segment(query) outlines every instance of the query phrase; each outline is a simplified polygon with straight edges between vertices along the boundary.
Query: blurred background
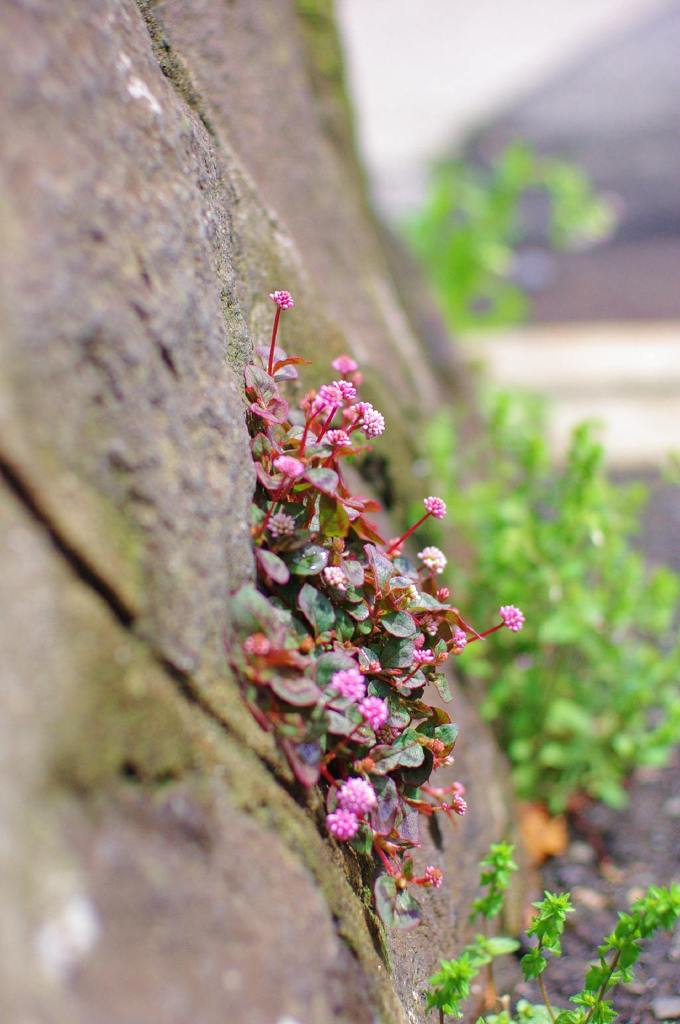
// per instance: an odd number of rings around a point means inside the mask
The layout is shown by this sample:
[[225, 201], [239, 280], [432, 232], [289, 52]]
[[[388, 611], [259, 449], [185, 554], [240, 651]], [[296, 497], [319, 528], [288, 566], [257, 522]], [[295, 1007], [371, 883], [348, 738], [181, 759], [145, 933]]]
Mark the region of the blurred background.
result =
[[[608, 464], [619, 474], [655, 475], [680, 445], [680, 209], [678, 186], [680, 163], [680, 2], [673, 0], [555, 0], [547, 5], [527, 0], [475, 0], [423, 0], [415, 17], [412, 0], [339, 0], [337, 9], [345, 47], [359, 145], [374, 201], [384, 217], [410, 240], [427, 270], [439, 302], [469, 361], [483, 364], [498, 387], [529, 388], [548, 398], [548, 434], [553, 452], [563, 456], [572, 426], [585, 419], [599, 420]], [[662, 492], [655, 505], [680, 528], [680, 512]]]

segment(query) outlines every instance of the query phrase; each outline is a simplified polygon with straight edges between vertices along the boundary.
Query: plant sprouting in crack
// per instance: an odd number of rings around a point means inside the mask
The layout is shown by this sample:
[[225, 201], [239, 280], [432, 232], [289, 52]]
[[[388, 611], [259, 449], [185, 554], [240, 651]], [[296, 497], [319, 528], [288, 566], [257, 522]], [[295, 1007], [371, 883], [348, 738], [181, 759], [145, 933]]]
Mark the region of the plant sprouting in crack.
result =
[[301, 358], [288, 355], [276, 344], [281, 315], [295, 305], [288, 291], [275, 291], [269, 296], [277, 306], [270, 344], [256, 349], [257, 362], [246, 367], [245, 381], [257, 485], [251, 521], [259, 588], [247, 584], [233, 597], [234, 620], [242, 638], [231, 654], [244, 699], [260, 726], [275, 735], [298, 781], [306, 787], [321, 785], [326, 797], [326, 830], [336, 839], [375, 859], [381, 869], [374, 890], [377, 910], [386, 924], [409, 928], [420, 920], [413, 887], [440, 887], [443, 873], [432, 864], [417, 876], [411, 852], [419, 845], [418, 818], [443, 813], [453, 820], [467, 811], [461, 782], [436, 787], [430, 779], [437, 768], [451, 764], [457, 729], [447, 712], [425, 700], [426, 684], [433, 684], [445, 702], [452, 699], [442, 669], [449, 656], [460, 656], [467, 646], [499, 628], [520, 629], [524, 619], [518, 609], [505, 607], [499, 610], [500, 621], [481, 633], [468, 624], [450, 601], [449, 591], [436, 582], [446, 558], [438, 549], [424, 548], [415, 565], [403, 552], [404, 541], [428, 518], [443, 519], [447, 506], [438, 496], [425, 497], [419, 518], [401, 537], [385, 542], [370, 516], [381, 508], [373, 499], [351, 493], [342, 464], [364, 452], [386, 429], [382, 414], [356, 394], [363, 379], [356, 362], [345, 354], [332, 362], [336, 378], [305, 394], [295, 409], [281, 393], [280, 384], [295, 379]]

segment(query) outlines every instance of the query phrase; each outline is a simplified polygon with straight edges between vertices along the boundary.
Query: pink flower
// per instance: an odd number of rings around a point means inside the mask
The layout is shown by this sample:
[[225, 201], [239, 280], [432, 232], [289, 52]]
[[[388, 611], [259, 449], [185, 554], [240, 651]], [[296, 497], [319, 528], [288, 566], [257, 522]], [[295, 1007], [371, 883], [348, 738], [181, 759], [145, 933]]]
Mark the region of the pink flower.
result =
[[513, 632], [517, 632], [521, 630], [525, 622], [525, 616], [518, 607], [511, 606], [503, 606], [499, 609], [499, 613], [505, 626]]
[[428, 865], [426, 868], [423, 876], [427, 883], [435, 888], [441, 888], [443, 877], [442, 871], [438, 868], [432, 865]]
[[420, 650], [423, 648], [425, 641], [425, 637], [422, 633], [418, 633], [413, 641], [414, 647], [416, 650]]
[[444, 586], [438, 588], [436, 592], [436, 597], [439, 602], [443, 603], [447, 602], [450, 596], [450, 589]]
[[336, 380], [332, 382], [334, 387], [338, 389], [342, 395], [343, 399], [347, 402], [352, 402], [356, 397], [356, 387], [351, 382], [344, 380]]
[[439, 519], [443, 519], [446, 514], [446, 504], [441, 498], [434, 496], [428, 496], [423, 502], [426, 511], [435, 518]]
[[342, 374], [347, 374], [357, 370], [358, 369], [358, 365], [354, 359], [347, 355], [343, 354], [334, 360], [331, 365], [334, 369]]
[[276, 290], [269, 294], [269, 297], [280, 309], [285, 310], [293, 308], [295, 304], [292, 296], [288, 291], [282, 290]]
[[373, 786], [366, 780], [358, 777], [354, 777], [343, 782], [339, 789], [338, 796], [338, 803], [344, 809], [353, 813], [358, 816], [362, 816], [375, 807], [377, 800]]
[[351, 440], [347, 432], [341, 429], [334, 429], [328, 431], [325, 436], [325, 441], [333, 447], [346, 447], [351, 446]]
[[452, 645], [454, 653], [459, 653], [466, 647], [468, 640], [466, 633], [462, 629], [455, 627], [453, 631], [452, 640]]
[[334, 384], [325, 384], [320, 387], [316, 396], [312, 404], [312, 409], [314, 413], [326, 410], [330, 411], [341, 407], [344, 400], [341, 390]]
[[281, 455], [274, 460], [274, 467], [285, 476], [291, 479], [298, 479], [305, 471], [305, 465], [299, 460], [291, 456]]
[[331, 678], [331, 687], [343, 698], [355, 702], [360, 700], [365, 696], [366, 686], [363, 674], [357, 669], [352, 668], [338, 671], [333, 674]]
[[359, 703], [359, 709], [364, 719], [374, 731], [385, 723], [389, 715], [389, 709], [386, 701], [377, 697], [366, 697]]
[[271, 643], [263, 633], [256, 633], [247, 637], [243, 644], [243, 648], [247, 653], [259, 656], [265, 656], [271, 652]]
[[432, 546], [428, 546], [420, 551], [417, 556], [423, 563], [425, 567], [429, 569], [434, 574], [440, 574], [445, 570], [447, 563], [446, 557], [439, 548]]
[[268, 528], [271, 535], [276, 538], [283, 536], [289, 536], [293, 534], [295, 530], [295, 520], [289, 515], [283, 512], [278, 512], [271, 516]]
[[460, 816], [464, 816], [467, 811], [468, 807], [467, 803], [461, 795], [455, 794], [451, 803], [451, 809]]
[[419, 650], [414, 650], [413, 655], [413, 661], [415, 665], [430, 664], [435, 661], [435, 655], [430, 649], [421, 649]]
[[335, 566], [328, 566], [323, 571], [324, 581], [330, 586], [341, 591], [346, 591], [348, 580], [342, 568]]
[[385, 420], [381, 413], [376, 410], [370, 403], [364, 402], [359, 402], [354, 407], [359, 413], [358, 423], [365, 436], [369, 439], [375, 438], [383, 434], [385, 429]]
[[341, 807], [326, 816], [326, 825], [330, 834], [340, 841], [346, 841], [351, 839], [356, 833], [359, 827], [359, 821], [355, 814], [351, 811]]

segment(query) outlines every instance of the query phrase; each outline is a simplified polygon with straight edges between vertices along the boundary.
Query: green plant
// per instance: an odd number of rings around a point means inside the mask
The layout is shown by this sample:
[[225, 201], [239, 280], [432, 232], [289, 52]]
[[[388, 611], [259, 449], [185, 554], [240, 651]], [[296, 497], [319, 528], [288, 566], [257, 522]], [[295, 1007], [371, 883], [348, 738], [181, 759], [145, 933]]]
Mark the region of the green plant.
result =
[[[526, 931], [527, 938], [535, 940], [532, 949], [521, 958], [521, 966], [526, 980], [537, 979], [541, 992], [543, 1004], [531, 1004], [521, 999], [513, 1014], [507, 1009], [479, 1019], [478, 1024], [609, 1024], [618, 1017], [609, 997], [618, 983], [633, 981], [633, 968], [642, 951], [641, 943], [656, 931], [672, 929], [680, 916], [680, 885], [674, 884], [667, 888], [650, 886], [643, 897], [633, 903], [628, 913], [620, 913], [615, 928], [604, 938], [597, 951], [597, 959], [587, 971], [582, 989], [569, 998], [577, 1009], [555, 1009], [550, 1001], [543, 977], [551, 957], [562, 956], [561, 939], [567, 916], [572, 910], [569, 894], [545, 892], [543, 900], [533, 903], [536, 913]], [[427, 1009], [438, 1009], [441, 1022], [446, 1015], [461, 1018], [461, 1005], [471, 995], [471, 985], [483, 966], [497, 957], [516, 951], [520, 944], [511, 938], [477, 936], [475, 942], [465, 947], [457, 958], [440, 962], [440, 970], [428, 980]], [[482, 878], [489, 877], [490, 891], [498, 887], [494, 880], [494, 857], [488, 856], [482, 867]], [[497, 916], [502, 907], [502, 899], [493, 903]]]
[[524, 320], [528, 310], [527, 296], [511, 281], [516, 250], [526, 235], [521, 211], [528, 195], [538, 192], [547, 197], [549, 210], [548, 238], [551, 245], [562, 248], [597, 240], [612, 227], [612, 211], [593, 194], [589, 181], [581, 169], [565, 161], [538, 155], [525, 143], [516, 143], [508, 147], [487, 169], [457, 159], [438, 164], [432, 171], [427, 198], [422, 208], [404, 224], [404, 233], [423, 266], [451, 328], [492, 327]]
[[[584, 792], [618, 807], [626, 803], [625, 779], [637, 764], [662, 764], [680, 737], [680, 642], [674, 624], [680, 590], [680, 578], [667, 568], [649, 569], [632, 544], [646, 490], [640, 485], [622, 487], [608, 480], [592, 424], [575, 428], [564, 466], [552, 467], [545, 439], [544, 411], [540, 401], [519, 395], [493, 394], [485, 402], [485, 431], [467, 447], [458, 441], [454, 412], [445, 410], [431, 422], [427, 438], [431, 469], [449, 506], [460, 543], [475, 568], [469, 573], [462, 558], [449, 565], [444, 578], [473, 623], [484, 620], [491, 608], [490, 595], [520, 593], [528, 623], [511, 654], [500, 638], [469, 646], [459, 669], [473, 691], [479, 692], [483, 714], [491, 720], [512, 762], [515, 786], [522, 797], [542, 800], [555, 812], [566, 809], [572, 796]], [[429, 522], [423, 527], [430, 541], [438, 541], [437, 525]]]
[[[429, 781], [438, 766], [451, 764], [457, 730], [446, 711], [427, 702], [424, 688], [431, 682], [446, 701], [451, 697], [441, 667], [451, 654], [459, 654], [468, 641], [469, 628], [435, 579], [444, 554], [431, 548], [418, 568], [401, 553], [403, 541], [429, 520], [444, 518], [446, 505], [438, 496], [425, 497], [415, 522], [402, 537], [386, 544], [367, 515], [380, 509], [376, 501], [351, 493], [343, 474], [343, 464], [366, 450], [365, 441], [383, 434], [384, 417], [368, 403], [355, 400], [361, 379], [356, 362], [346, 355], [333, 361], [339, 378], [303, 396], [294, 409], [281, 394], [279, 383], [296, 378], [299, 360], [276, 346], [281, 314], [295, 305], [288, 291], [272, 292], [276, 311], [270, 344], [257, 350], [260, 362], [246, 367], [245, 379], [257, 485], [253, 507], [252, 532], [260, 590], [249, 584], [233, 596], [232, 616], [242, 642], [232, 645], [232, 658], [246, 703], [259, 724], [276, 736], [298, 781], [306, 787], [321, 785], [326, 799], [325, 826], [330, 835], [365, 855], [374, 853], [384, 872], [375, 879], [375, 905], [384, 922], [408, 928], [420, 920], [413, 887], [440, 887], [443, 873], [432, 864], [416, 877], [411, 852], [418, 844], [418, 816], [444, 813], [452, 820], [467, 810], [461, 782], [438, 788]], [[515, 630], [521, 627], [521, 612], [508, 605], [488, 634], [506, 625]]]

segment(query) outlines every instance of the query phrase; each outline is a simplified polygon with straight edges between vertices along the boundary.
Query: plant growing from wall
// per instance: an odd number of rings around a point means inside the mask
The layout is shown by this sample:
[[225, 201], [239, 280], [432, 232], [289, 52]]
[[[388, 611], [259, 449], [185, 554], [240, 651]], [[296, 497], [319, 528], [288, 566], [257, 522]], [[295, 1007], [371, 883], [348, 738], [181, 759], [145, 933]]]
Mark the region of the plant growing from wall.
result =
[[[482, 712], [492, 722], [512, 762], [515, 786], [523, 797], [542, 800], [556, 813], [582, 792], [620, 807], [626, 800], [625, 779], [638, 764], [662, 764], [680, 737], [680, 640], [674, 627], [680, 584], [677, 574], [662, 568], [649, 570], [633, 545], [644, 488], [616, 486], [605, 475], [602, 449], [587, 423], [576, 428], [564, 466], [555, 469], [549, 462], [542, 405], [521, 396], [495, 394], [486, 408], [486, 433], [466, 448], [457, 441], [455, 420], [450, 410], [438, 414], [429, 427], [428, 440], [431, 468], [448, 504], [461, 544], [469, 549], [475, 572], [468, 573], [460, 563], [449, 564], [444, 578], [474, 621], [488, 613], [491, 593], [510, 594], [521, 591], [528, 624], [512, 654], [501, 640], [474, 647], [459, 668], [473, 690], [483, 695]], [[439, 537], [429, 522], [424, 528], [433, 544]], [[485, 466], [483, 477], [472, 475]]]
[[401, 537], [385, 542], [369, 516], [380, 509], [374, 500], [352, 493], [343, 466], [368, 448], [366, 442], [383, 434], [383, 415], [356, 395], [362, 379], [355, 361], [344, 355], [332, 363], [338, 378], [303, 396], [296, 409], [281, 395], [280, 383], [294, 379], [301, 359], [289, 356], [276, 344], [281, 315], [295, 304], [287, 291], [271, 294], [277, 309], [270, 344], [256, 351], [260, 362], [247, 367], [245, 375], [257, 485], [251, 524], [260, 589], [248, 584], [233, 597], [233, 618], [243, 638], [233, 649], [233, 661], [247, 705], [262, 728], [275, 734], [299, 783], [307, 787], [322, 785], [326, 800], [325, 824], [330, 835], [361, 853], [374, 854], [383, 870], [375, 882], [375, 904], [384, 922], [405, 928], [418, 922], [419, 910], [413, 888], [441, 886], [442, 873], [434, 864], [416, 876], [411, 853], [418, 844], [418, 816], [443, 814], [453, 819], [467, 810], [462, 783], [434, 786], [431, 777], [437, 768], [451, 764], [457, 729], [447, 712], [425, 700], [425, 687], [431, 682], [445, 701], [451, 698], [442, 669], [446, 660], [505, 625], [516, 632], [524, 618], [513, 605], [500, 609], [500, 621], [481, 634], [468, 625], [437, 580], [445, 556], [432, 546], [421, 551], [417, 566], [403, 553], [404, 541], [427, 521], [443, 519], [447, 506], [438, 496], [425, 497], [415, 522]]
[[[573, 912], [569, 893], [544, 893], [544, 899], [533, 904], [536, 912], [526, 932], [532, 948], [521, 958], [521, 966], [526, 980], [537, 979], [543, 1002], [535, 1005], [521, 999], [512, 1014], [508, 1009], [478, 1019], [477, 1024], [611, 1024], [618, 1016], [611, 1003], [611, 995], [616, 985], [633, 981], [633, 968], [640, 956], [643, 942], [659, 930], [671, 930], [680, 916], [680, 884], [667, 887], [650, 886], [642, 897], [634, 902], [628, 913], [619, 913], [617, 925], [603, 940], [578, 992], [569, 998], [575, 1009], [553, 1008], [543, 977], [551, 958], [562, 955], [561, 940], [568, 914]], [[447, 1015], [457, 1019], [462, 1017], [461, 1007], [472, 991], [472, 985], [482, 968], [499, 956], [517, 951], [519, 943], [512, 939], [480, 935], [454, 959], [441, 961], [439, 971], [429, 979], [426, 995], [428, 1009], [437, 1009], [442, 1023]], [[505, 868], [498, 864], [497, 847], [492, 847], [482, 865], [482, 879], [489, 888], [488, 894], [478, 899], [472, 908], [492, 919], [502, 910]], [[512, 854], [512, 847], [505, 847], [501, 861], [506, 861], [506, 853]]]

